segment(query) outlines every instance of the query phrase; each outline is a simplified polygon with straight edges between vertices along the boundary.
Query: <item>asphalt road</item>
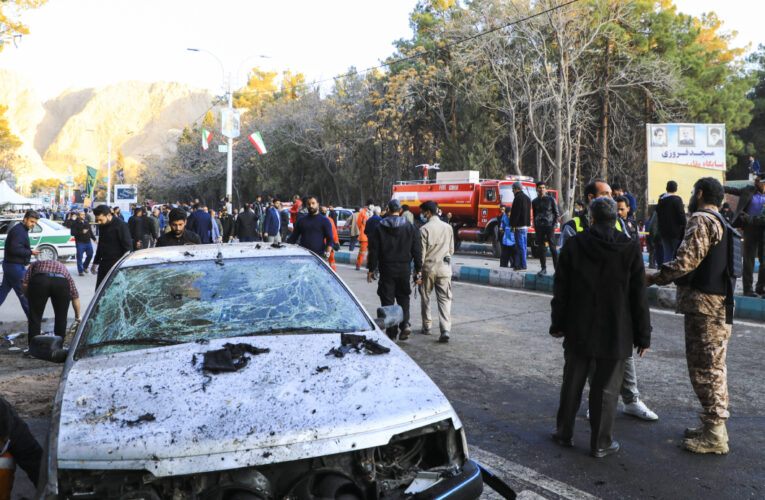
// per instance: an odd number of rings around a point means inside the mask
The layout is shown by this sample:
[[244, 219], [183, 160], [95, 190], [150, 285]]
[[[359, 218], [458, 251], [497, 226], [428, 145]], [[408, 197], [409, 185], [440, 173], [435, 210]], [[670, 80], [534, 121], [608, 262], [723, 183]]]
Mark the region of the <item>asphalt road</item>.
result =
[[[731, 418], [728, 427], [731, 451], [727, 456], [694, 455], [679, 448], [684, 428], [697, 422], [698, 403], [690, 385], [685, 362], [682, 317], [665, 311], [652, 312], [653, 346], [638, 363], [640, 397], [661, 417], [658, 422], [644, 422], [618, 412], [614, 434], [623, 447], [617, 455], [600, 460], [589, 457], [589, 427], [582, 408], [577, 424], [574, 449], [562, 449], [551, 441], [562, 375], [563, 357], [561, 341], [548, 336], [550, 295], [455, 282], [454, 290], [452, 341], [446, 345], [436, 343], [436, 337], [414, 333], [411, 340], [400, 344], [444, 391], [465, 423], [470, 444], [591, 494], [607, 498], [765, 498], [765, 453], [765, 390], [761, 384], [763, 372], [762, 353], [765, 348], [765, 325], [751, 323], [734, 325], [728, 356], [728, 369]], [[342, 265], [338, 272], [370, 312], [379, 305], [375, 285], [366, 283], [364, 273]], [[419, 301], [414, 301], [412, 324], [415, 333], [420, 326]]]
[[[477, 448], [475, 456], [493, 460], [493, 466], [503, 472], [517, 491], [531, 491], [547, 498], [576, 498], [585, 492], [602, 498], [765, 498], [765, 453], [765, 390], [762, 385], [762, 353], [765, 349], [765, 324], [738, 322], [734, 327], [728, 355], [731, 419], [728, 426], [731, 450], [728, 456], [699, 456], [679, 449], [683, 427], [695, 423], [698, 403], [690, 385], [685, 364], [682, 317], [660, 310], [652, 312], [653, 334], [652, 349], [638, 363], [639, 386], [643, 400], [661, 416], [658, 422], [649, 423], [618, 413], [615, 433], [623, 448], [617, 455], [599, 460], [588, 457], [589, 430], [583, 407], [577, 423], [574, 449], [561, 449], [550, 440], [558, 400], [563, 361], [561, 342], [547, 335], [550, 296], [542, 293], [489, 287], [466, 283], [454, 283], [452, 341], [447, 345], [436, 343], [436, 337], [416, 334], [401, 346], [431, 376], [449, 398], [465, 424], [470, 445]], [[366, 284], [365, 273], [341, 265], [338, 272], [370, 312], [379, 305], [375, 284]], [[74, 277], [83, 296], [83, 311], [92, 292], [95, 277]], [[20, 309], [13, 296], [0, 309], [0, 315], [5, 322]], [[47, 419], [38, 417], [29, 421], [34, 433], [44, 443]], [[30, 496], [31, 487], [21, 473], [13, 497]], [[412, 323], [415, 331], [420, 328], [419, 301], [414, 299]], [[571, 488], [545, 488], [551, 482]]]

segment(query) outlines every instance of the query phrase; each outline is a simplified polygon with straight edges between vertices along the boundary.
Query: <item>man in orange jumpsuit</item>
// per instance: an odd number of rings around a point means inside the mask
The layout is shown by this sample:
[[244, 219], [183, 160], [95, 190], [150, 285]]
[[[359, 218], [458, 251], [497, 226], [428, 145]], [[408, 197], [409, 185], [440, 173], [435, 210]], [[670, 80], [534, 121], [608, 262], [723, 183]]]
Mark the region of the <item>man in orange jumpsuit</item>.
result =
[[372, 216], [372, 211], [374, 204], [373, 199], [367, 199], [367, 206], [361, 209], [357, 218], [356, 224], [359, 229], [359, 234], [358, 238], [359, 244], [359, 251], [356, 262], [356, 270], [360, 270], [368, 251], [368, 238], [365, 232], [367, 220]]
[[[333, 241], [331, 245], [333, 248], [330, 253], [328, 260], [330, 266], [336, 273], [337, 271], [335, 264], [335, 252], [339, 247], [339, 237], [334, 219], [328, 216], [328, 208], [325, 206], [320, 206], [320, 213], [329, 219], [332, 226]], [[329, 242], [327, 242], [327, 246], [330, 246]]]

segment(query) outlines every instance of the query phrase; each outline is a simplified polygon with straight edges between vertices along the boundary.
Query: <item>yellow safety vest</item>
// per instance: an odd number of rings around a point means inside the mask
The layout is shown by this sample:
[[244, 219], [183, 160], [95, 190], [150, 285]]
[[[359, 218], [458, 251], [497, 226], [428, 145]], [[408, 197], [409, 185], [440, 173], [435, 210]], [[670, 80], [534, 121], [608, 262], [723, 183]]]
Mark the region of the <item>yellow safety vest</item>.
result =
[[[578, 216], [573, 218], [574, 222], [575, 222], [576, 232], [581, 232], [585, 229], [584, 228], [581, 223], [581, 218]], [[615, 227], [618, 231], [623, 232], [623, 229], [620, 222], [620, 218], [619, 220], [618, 216], [615, 222]]]

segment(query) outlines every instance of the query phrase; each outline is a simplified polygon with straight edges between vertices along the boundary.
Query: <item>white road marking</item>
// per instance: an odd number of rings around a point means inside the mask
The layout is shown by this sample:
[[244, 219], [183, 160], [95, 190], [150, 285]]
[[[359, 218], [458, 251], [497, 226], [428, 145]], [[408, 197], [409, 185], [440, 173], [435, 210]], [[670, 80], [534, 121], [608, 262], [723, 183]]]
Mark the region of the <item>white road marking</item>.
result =
[[[536, 471], [474, 446], [469, 447], [470, 458], [481, 464], [500, 478], [516, 489], [517, 498], [531, 499], [536, 498], [548, 498], [579, 499], [595, 500], [597, 497], [583, 491], [544, 475]], [[484, 492], [480, 498], [490, 500], [503, 498], [484, 485]]]

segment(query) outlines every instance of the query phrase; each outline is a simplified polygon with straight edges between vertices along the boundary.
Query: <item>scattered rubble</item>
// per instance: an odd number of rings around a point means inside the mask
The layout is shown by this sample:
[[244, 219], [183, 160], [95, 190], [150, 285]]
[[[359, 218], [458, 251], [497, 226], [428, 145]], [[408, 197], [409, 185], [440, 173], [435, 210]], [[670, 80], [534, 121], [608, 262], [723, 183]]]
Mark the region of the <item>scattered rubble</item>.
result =
[[[244, 343], [236, 344], [226, 343], [222, 349], [208, 351], [204, 353], [204, 359], [202, 365], [202, 370], [210, 373], [232, 372], [237, 371], [247, 366], [250, 358], [244, 354], [258, 355], [271, 351], [267, 348], [260, 348]], [[194, 357], [191, 362], [195, 364], [196, 358]]]
[[389, 348], [383, 346], [373, 339], [369, 339], [362, 335], [341, 333], [341, 347], [332, 347], [326, 356], [334, 355], [336, 357], [341, 358], [353, 350], [358, 353], [363, 349], [367, 354], [374, 355], [385, 354], [390, 352]]

